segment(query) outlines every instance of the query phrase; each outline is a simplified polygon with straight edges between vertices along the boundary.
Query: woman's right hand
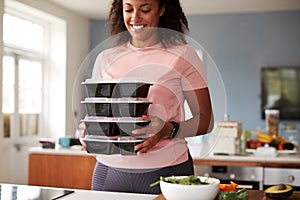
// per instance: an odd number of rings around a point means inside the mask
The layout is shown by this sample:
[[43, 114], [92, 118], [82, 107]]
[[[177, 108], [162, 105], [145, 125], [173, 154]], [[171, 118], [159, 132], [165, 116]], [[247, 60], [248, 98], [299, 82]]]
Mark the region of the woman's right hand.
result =
[[86, 130], [86, 126], [84, 122], [81, 122], [79, 125], [79, 140], [82, 145], [82, 146], [81, 150], [84, 151], [86, 151], [86, 145], [84, 141], [83, 140], [85, 137], [87, 133]]

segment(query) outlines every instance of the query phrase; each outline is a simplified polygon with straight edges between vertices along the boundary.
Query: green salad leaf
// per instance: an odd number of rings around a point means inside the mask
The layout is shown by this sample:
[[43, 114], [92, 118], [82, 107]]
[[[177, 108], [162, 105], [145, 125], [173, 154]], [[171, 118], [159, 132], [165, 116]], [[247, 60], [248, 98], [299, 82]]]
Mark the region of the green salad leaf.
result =
[[186, 177], [181, 178], [177, 178], [174, 176], [170, 177], [166, 177], [166, 178], [161, 176], [159, 180], [151, 184], [150, 183], [150, 187], [152, 187], [158, 184], [162, 181], [170, 183], [186, 185], [206, 185], [210, 183], [203, 181], [200, 180], [200, 178], [194, 175], [191, 175]]
[[248, 198], [247, 190], [244, 188], [237, 191], [225, 192], [220, 191], [216, 200], [247, 200]]

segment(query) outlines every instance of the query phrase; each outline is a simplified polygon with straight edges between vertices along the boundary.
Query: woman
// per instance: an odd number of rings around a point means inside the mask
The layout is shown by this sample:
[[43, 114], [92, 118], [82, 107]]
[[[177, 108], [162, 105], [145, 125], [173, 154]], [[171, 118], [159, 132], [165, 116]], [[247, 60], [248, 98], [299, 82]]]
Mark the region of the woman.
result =
[[[92, 189], [97, 190], [157, 194], [161, 192], [159, 186], [152, 187], [148, 185], [158, 180], [160, 176], [183, 175], [189, 175], [194, 174], [192, 159], [189, 153], [187, 144], [184, 138], [203, 134], [211, 131], [213, 119], [210, 97], [205, 77], [205, 73], [201, 61], [192, 47], [186, 43], [183, 33], [188, 32], [188, 22], [182, 10], [179, 0], [114, 0], [109, 14], [110, 32], [112, 36], [118, 36], [118, 42], [116, 46], [100, 53], [95, 62], [92, 79], [120, 79], [125, 77], [136, 78], [150, 81], [154, 83], [149, 92], [148, 99], [153, 104], [149, 107], [148, 116], [151, 121], [149, 126], [134, 130], [133, 134], [146, 133], [149, 137], [143, 142], [135, 146], [135, 150], [138, 152], [138, 156], [105, 155], [98, 155], [93, 178]], [[188, 101], [193, 117], [185, 121], [184, 110], [184, 100]]]

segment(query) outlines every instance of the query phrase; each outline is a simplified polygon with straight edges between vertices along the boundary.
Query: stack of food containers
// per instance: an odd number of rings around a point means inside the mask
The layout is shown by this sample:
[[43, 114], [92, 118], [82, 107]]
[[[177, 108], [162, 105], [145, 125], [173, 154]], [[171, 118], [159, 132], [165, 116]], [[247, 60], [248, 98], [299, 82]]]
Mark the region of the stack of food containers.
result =
[[124, 81], [112, 80], [101, 80], [95, 81], [88, 79], [82, 83], [85, 87], [87, 92], [87, 98], [81, 102], [85, 106], [87, 114], [85, 118], [81, 121], [85, 123], [87, 128], [87, 135], [84, 139], [86, 144], [88, 153], [99, 154], [104, 154], [108, 155], [112, 154], [133, 155], [137, 154], [134, 150], [135, 145], [141, 143], [146, 136], [142, 135], [133, 135], [132, 131], [146, 126], [151, 122], [147, 119], [142, 118], [142, 115], [145, 115], [151, 102], [146, 100], [149, 89], [152, 84], [142, 81], [132, 81], [128, 80]]

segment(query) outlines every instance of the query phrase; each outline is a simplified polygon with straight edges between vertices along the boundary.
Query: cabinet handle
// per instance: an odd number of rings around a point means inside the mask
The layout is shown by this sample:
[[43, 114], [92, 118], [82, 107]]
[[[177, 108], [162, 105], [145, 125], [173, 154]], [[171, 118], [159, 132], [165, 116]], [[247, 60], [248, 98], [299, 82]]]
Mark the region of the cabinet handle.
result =
[[295, 178], [293, 175], [289, 175], [288, 178], [289, 183], [290, 183], [294, 182]]

